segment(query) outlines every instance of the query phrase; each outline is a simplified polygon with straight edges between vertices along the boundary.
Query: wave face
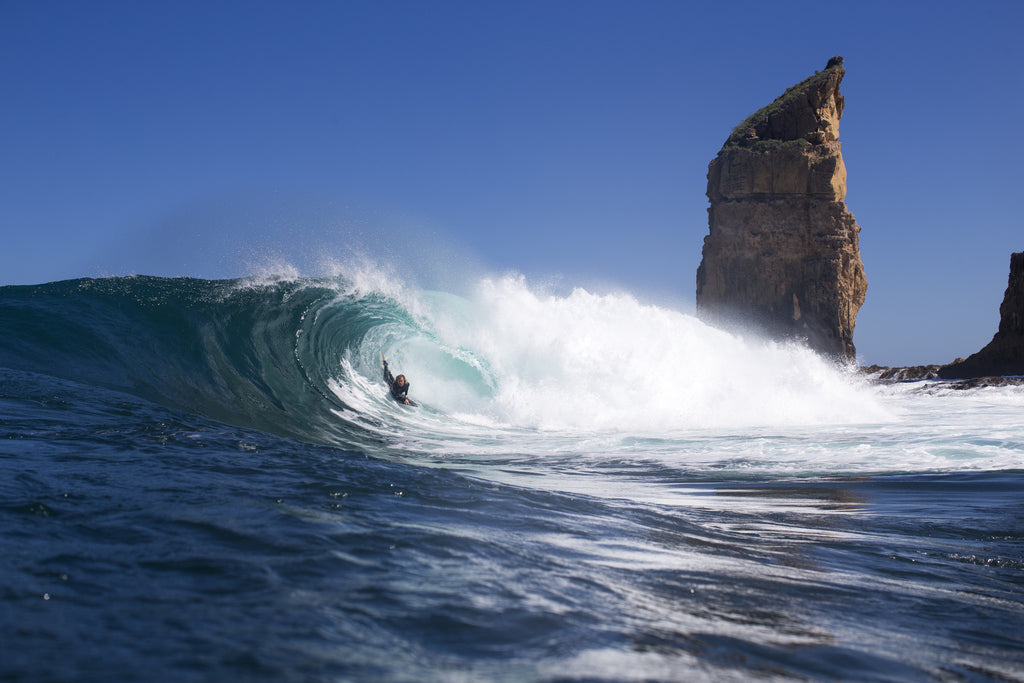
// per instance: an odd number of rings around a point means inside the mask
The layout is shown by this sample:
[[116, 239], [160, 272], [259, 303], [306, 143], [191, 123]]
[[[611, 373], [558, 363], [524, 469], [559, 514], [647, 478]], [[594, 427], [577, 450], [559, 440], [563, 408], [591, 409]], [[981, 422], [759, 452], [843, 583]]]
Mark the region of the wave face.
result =
[[[598, 295], [579, 289], [563, 297], [533, 292], [521, 277], [481, 281], [469, 297], [408, 289], [373, 271], [356, 278], [212, 281], [139, 277], [76, 280], [33, 287], [4, 287], [0, 308], [5, 334], [0, 344], [1, 364], [117, 389], [230, 423], [312, 441], [373, 451], [387, 434], [399, 433], [490, 448], [509, 435], [540, 434], [671, 436], [694, 429], [848, 423], [884, 420], [883, 410], [867, 389], [804, 348], [746, 340], [708, 327], [692, 317], [640, 302], [628, 295]], [[386, 353], [394, 370], [407, 374], [423, 410], [407, 411], [388, 401], [380, 375], [380, 353]]]
[[[626, 294], [595, 294], [578, 288], [564, 297], [538, 291], [516, 276], [480, 280], [466, 296], [411, 288], [378, 269], [364, 268], [332, 279], [272, 278], [217, 281], [139, 277], [88, 279], [0, 289], [0, 367], [41, 373], [120, 391], [236, 426], [387, 457], [473, 462], [529, 455], [547, 462], [617, 462], [623, 457], [685, 467], [692, 473], [855, 473], [1014, 468], [1021, 464], [1012, 439], [991, 447], [989, 434], [1015, 431], [1022, 400], [1019, 391], [970, 395], [913, 397], [906, 387], [880, 388], [797, 345], [772, 343], [711, 328], [690, 315], [643, 303]], [[394, 372], [407, 374], [418, 409], [399, 406], [389, 398], [381, 376], [380, 353], [386, 354]], [[935, 448], [935, 438], [954, 424], [953, 447]], [[977, 421], [972, 401], [987, 414]]]

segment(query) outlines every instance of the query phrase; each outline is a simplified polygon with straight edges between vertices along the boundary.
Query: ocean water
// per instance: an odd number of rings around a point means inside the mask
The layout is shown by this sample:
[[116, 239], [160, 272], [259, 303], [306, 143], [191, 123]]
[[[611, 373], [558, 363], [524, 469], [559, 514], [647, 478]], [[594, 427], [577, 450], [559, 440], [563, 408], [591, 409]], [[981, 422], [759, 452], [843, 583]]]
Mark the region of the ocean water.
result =
[[[0, 287], [0, 679], [16, 681], [437, 681], [1024, 680], [1024, 387], [956, 389], [939, 381], [878, 386], [797, 346], [773, 344], [712, 329], [689, 316], [620, 294], [546, 293], [517, 277], [485, 279], [460, 295], [414, 289], [370, 269], [323, 279], [273, 278], [221, 281], [133, 277]], [[389, 401], [380, 374], [380, 353], [410, 379], [416, 410]]]

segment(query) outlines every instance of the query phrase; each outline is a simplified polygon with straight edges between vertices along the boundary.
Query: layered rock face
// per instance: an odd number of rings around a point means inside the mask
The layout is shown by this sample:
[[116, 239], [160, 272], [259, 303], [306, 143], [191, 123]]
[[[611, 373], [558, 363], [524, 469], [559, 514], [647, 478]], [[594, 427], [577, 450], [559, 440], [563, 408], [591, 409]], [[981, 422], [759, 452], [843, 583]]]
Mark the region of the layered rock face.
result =
[[1024, 375], [1024, 252], [1011, 254], [1008, 284], [1000, 310], [1000, 323], [997, 331], [990, 343], [981, 350], [964, 360], [959, 360], [939, 369], [939, 376], [948, 379], [960, 379], [999, 375]]
[[846, 172], [837, 135], [845, 102], [838, 88], [845, 74], [840, 57], [830, 60], [825, 70], [796, 85], [736, 128], [709, 167], [707, 194], [709, 201], [709, 233], [704, 240], [702, 261], [697, 272], [697, 309], [700, 316], [713, 324], [752, 326], [775, 338], [803, 338], [817, 351], [845, 360], [855, 359], [853, 336], [858, 310], [864, 302], [867, 286], [859, 250], [859, 227], [846, 206]]

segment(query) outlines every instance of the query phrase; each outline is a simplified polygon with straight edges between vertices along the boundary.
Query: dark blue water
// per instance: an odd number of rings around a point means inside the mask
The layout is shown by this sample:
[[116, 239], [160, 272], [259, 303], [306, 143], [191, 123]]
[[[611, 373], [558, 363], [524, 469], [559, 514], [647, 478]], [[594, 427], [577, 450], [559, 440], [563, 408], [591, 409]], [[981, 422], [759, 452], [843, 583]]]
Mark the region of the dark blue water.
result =
[[[359, 384], [337, 357], [371, 355], [389, 338], [399, 356], [416, 322], [383, 295], [348, 295], [323, 283], [283, 283], [253, 288], [227, 283], [131, 278], [0, 289], [0, 678], [7, 680], [821, 680], [1024, 680], [1024, 468], [1005, 467], [1021, 449], [1021, 433], [995, 417], [990, 438], [958, 429], [926, 444], [912, 425], [855, 428], [818, 425], [794, 435], [785, 430], [699, 431], [684, 439], [621, 439], [619, 450], [592, 447], [593, 436], [504, 429], [474, 455], [472, 438], [453, 431], [446, 457], [442, 437], [384, 399], [370, 416], [331, 386]], [[849, 455], [852, 440], [916, 462], [923, 443], [936, 453], [972, 466], [922, 469], [897, 462], [856, 472]], [[963, 406], [981, 421], [1020, 399], [1014, 395], [979, 394]], [[744, 443], [789, 460], [779, 471], [736, 455]], [[844, 465], [822, 471], [820, 443]], [[977, 468], [978, 453], [996, 452], [997, 468]], [[455, 374], [476, 381], [474, 372], [455, 364]], [[791, 464], [804, 453], [809, 464], [797, 472]]]

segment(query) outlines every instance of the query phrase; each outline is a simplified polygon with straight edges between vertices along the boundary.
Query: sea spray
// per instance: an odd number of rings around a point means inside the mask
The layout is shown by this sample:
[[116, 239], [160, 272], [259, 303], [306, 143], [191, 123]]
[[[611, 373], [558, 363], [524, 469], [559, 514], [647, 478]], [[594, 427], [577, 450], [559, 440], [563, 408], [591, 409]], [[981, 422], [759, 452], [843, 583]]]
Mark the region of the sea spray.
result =
[[[450, 406], [455, 412], [479, 412], [514, 426], [548, 430], [610, 431], [649, 434], [696, 428], [845, 423], [885, 420], [886, 414], [869, 388], [851, 375], [798, 344], [777, 344], [750, 337], [736, 336], [711, 327], [689, 315], [640, 302], [628, 293], [596, 294], [577, 288], [564, 297], [537, 291], [521, 275], [482, 280], [469, 300], [433, 297], [434, 308], [419, 304], [421, 334], [404, 339], [409, 371], [420, 378], [421, 394], [430, 403], [432, 387], [449, 383], [448, 372], [458, 363], [439, 363], [436, 354], [445, 349], [455, 361], [470, 361], [487, 380], [487, 387], [478, 387], [477, 406]], [[443, 405], [448, 397], [440, 394], [434, 401]]]

